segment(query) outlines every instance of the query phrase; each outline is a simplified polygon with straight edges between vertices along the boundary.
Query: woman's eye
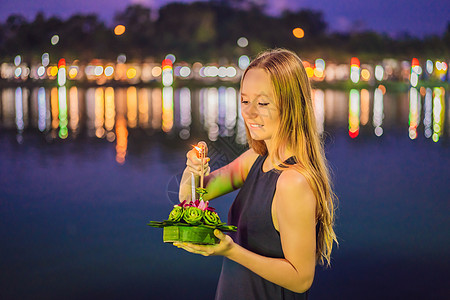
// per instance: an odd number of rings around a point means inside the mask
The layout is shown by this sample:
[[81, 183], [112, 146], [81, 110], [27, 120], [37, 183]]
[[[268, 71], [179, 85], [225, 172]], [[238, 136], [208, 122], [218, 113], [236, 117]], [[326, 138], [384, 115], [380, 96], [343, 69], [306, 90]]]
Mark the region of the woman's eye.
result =
[[247, 104], [249, 102], [246, 100], [241, 100], [242, 105], [243, 104]]
[[259, 103], [260, 106], [266, 106], [270, 103]]

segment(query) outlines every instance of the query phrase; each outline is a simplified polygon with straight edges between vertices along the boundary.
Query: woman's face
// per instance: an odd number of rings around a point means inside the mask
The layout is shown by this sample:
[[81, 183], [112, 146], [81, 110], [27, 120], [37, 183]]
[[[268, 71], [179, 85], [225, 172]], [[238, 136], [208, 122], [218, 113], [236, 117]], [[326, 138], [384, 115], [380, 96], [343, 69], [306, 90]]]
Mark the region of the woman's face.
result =
[[266, 141], [271, 139], [279, 123], [279, 115], [275, 103], [275, 99], [273, 91], [272, 83], [270, 79], [270, 75], [263, 69], [250, 69], [246, 74], [242, 82], [241, 91], [241, 112], [245, 122], [250, 132], [251, 136], [254, 140], [264, 140]]

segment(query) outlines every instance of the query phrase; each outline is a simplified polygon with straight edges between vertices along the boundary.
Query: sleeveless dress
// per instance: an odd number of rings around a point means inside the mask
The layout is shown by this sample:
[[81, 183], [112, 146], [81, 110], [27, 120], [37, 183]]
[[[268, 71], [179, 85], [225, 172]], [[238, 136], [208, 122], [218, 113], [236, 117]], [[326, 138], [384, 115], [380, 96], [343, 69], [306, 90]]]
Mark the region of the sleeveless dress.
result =
[[[248, 250], [263, 256], [274, 258], [284, 258], [279, 234], [273, 225], [271, 208], [278, 178], [280, 174], [273, 169], [267, 172], [262, 172], [262, 167], [267, 155], [263, 156], [259, 155], [251, 168], [245, 181], [231, 207], [228, 216], [228, 223], [237, 226], [237, 232], [229, 234], [236, 243]], [[220, 300], [270, 300], [283, 299], [290, 300], [307, 299], [308, 291], [304, 293], [296, 293], [268, 281], [241, 265], [231, 260], [224, 258], [215, 299]], [[295, 160], [291, 156], [284, 164], [293, 164]]]

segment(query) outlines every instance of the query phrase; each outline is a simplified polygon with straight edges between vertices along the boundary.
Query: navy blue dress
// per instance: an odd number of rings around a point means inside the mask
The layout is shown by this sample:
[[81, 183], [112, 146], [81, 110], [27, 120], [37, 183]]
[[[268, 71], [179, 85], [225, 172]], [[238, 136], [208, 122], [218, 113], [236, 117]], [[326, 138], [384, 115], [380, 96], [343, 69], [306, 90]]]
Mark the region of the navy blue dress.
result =
[[[271, 209], [277, 181], [280, 174], [273, 169], [267, 172], [262, 172], [262, 167], [267, 155], [263, 156], [260, 155], [253, 164], [245, 181], [231, 207], [228, 216], [228, 223], [237, 226], [238, 230], [230, 235], [236, 243], [252, 252], [271, 258], [284, 258], [279, 234], [273, 225]], [[307, 299], [308, 292], [302, 293], [295, 293], [280, 286], [268, 281], [239, 264], [231, 260], [224, 258], [216, 294], [216, 300], [231, 300], [242, 299], [246, 300]], [[284, 162], [289, 165], [294, 163], [293, 156]]]

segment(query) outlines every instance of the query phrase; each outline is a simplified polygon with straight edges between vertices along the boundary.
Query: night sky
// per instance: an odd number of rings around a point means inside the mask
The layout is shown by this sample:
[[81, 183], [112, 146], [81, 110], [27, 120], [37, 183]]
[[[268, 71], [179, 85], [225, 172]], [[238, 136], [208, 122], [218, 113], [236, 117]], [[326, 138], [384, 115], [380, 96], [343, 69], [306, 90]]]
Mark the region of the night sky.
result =
[[[319, 1], [313, 0], [267, 0], [269, 14], [275, 15], [286, 8], [296, 10], [302, 8], [309, 8], [322, 11], [329, 26], [329, 31], [347, 31], [353, 28], [368, 29], [387, 33], [394, 37], [404, 32], [408, 32], [412, 35], [420, 37], [431, 34], [442, 35], [450, 21], [450, 0], [379, 0], [375, 1], [345, 0], [341, 1], [331, 0], [323, 0]], [[19, 13], [32, 20], [38, 11], [43, 11], [46, 16], [56, 15], [65, 18], [75, 13], [97, 13], [105, 22], [110, 23], [116, 11], [120, 11], [130, 4], [139, 3], [156, 9], [171, 1], [165, 0], [82, 0], [75, 1], [71, 0], [46, 0], [42, 1], [30, 0], [16, 0], [12, 1], [0, 0], [0, 21], [4, 22], [10, 14]], [[192, 2], [192, 0], [183, 0], [180, 2]]]

